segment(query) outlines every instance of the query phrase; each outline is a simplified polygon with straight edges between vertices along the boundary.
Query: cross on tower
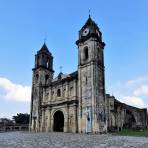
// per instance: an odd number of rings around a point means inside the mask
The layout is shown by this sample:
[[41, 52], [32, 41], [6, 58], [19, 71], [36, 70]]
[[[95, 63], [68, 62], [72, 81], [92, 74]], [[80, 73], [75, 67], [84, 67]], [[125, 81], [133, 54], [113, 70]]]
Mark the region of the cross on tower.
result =
[[44, 43], [46, 43], [47, 42], [47, 38], [45, 37], [44, 39]]
[[62, 66], [58, 67], [60, 68], [60, 73], [62, 73], [63, 67]]
[[90, 16], [91, 13], [91, 9], [89, 9], [89, 18], [91, 15]]

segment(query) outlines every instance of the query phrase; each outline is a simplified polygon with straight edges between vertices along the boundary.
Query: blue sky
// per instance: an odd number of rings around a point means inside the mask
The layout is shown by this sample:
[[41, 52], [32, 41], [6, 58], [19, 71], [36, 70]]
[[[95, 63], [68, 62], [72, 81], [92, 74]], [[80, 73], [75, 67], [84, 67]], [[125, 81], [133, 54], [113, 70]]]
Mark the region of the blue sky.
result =
[[12, 0], [14, 1], [6, 0], [1, 0], [0, 3], [0, 80], [0, 118], [5, 116], [9, 117], [19, 112], [29, 112], [30, 108], [29, 96], [32, 79], [32, 70], [34, 63], [34, 56], [41, 47], [44, 42], [44, 39], [47, 38], [47, 44], [54, 57], [54, 64], [55, 76], [60, 72], [59, 68], [62, 64], [64, 73], [69, 73], [75, 71], [77, 68], [77, 61], [78, 51], [75, 42], [78, 38], [78, 31], [84, 24], [88, 17], [88, 12], [90, 8], [92, 17], [98, 25], [103, 34], [103, 39], [106, 44], [105, 51], [106, 92], [115, 95], [120, 100], [126, 103], [140, 107], [148, 107], [148, 51], [148, 14], [147, 10], [148, 2], [147, 0], [120, 0], [110, 0], [112, 1], [104, 0], [77, 0], [73, 1], [65, 0], [60, 1], [58, 0], [51, 1], [47, 0]]

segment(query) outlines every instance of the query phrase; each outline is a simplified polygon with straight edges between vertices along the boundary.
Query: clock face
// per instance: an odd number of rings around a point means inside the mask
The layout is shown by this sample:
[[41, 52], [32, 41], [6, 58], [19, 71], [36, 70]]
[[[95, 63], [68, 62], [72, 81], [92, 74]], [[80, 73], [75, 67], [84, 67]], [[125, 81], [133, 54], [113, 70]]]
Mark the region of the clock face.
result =
[[88, 35], [89, 31], [89, 28], [88, 28], [84, 29], [84, 31], [82, 32], [82, 36], [84, 36]]

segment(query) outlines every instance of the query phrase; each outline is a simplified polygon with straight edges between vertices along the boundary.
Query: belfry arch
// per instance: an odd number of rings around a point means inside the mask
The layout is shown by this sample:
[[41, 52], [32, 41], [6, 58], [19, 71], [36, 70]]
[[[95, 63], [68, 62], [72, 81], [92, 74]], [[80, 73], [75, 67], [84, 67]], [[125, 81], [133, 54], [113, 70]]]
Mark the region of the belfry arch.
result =
[[55, 112], [53, 116], [53, 131], [58, 132], [64, 132], [64, 115], [62, 111], [59, 110]]

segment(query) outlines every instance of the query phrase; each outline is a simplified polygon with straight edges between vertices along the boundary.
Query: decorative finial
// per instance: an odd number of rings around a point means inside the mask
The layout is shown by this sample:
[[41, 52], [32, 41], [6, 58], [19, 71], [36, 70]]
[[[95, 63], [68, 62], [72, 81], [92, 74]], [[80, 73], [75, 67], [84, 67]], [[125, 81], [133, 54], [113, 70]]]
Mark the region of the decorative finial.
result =
[[62, 66], [58, 67], [60, 68], [60, 73], [62, 73], [63, 67]]
[[90, 15], [91, 13], [91, 9], [89, 9], [89, 18], [92, 16]]
[[47, 42], [47, 38], [45, 37], [44, 39], [44, 43], [46, 43]]

